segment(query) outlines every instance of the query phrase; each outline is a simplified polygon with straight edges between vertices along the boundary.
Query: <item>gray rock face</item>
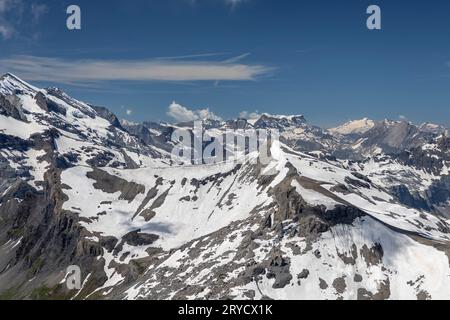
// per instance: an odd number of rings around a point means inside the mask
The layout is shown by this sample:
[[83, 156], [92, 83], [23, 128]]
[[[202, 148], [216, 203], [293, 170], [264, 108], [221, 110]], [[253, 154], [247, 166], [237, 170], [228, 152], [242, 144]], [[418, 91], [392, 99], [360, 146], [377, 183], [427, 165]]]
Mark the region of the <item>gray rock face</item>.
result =
[[147, 145], [151, 145], [171, 153], [173, 146], [171, 142], [172, 133], [174, 129], [169, 126], [165, 126], [155, 123], [150, 122], [138, 123], [131, 123], [126, 121], [122, 121], [121, 126], [127, 131], [140, 139], [144, 143]]
[[[3, 293], [6, 289], [10, 298], [21, 299], [25, 298], [40, 299], [55, 297], [67, 298], [71, 295], [64, 286], [48, 280], [58, 276], [69, 264], [77, 264], [86, 270], [96, 270], [100, 272], [96, 277], [100, 280], [103, 276], [100, 271], [102, 267], [101, 262], [96, 259], [103, 250], [100, 245], [82, 240], [83, 229], [78, 225], [78, 217], [62, 210], [61, 205], [66, 199], [60, 181], [60, 170], [52, 163], [45, 176], [44, 186], [41, 192], [18, 179], [2, 198], [0, 205], [0, 218], [1, 224], [0, 243], [4, 244], [9, 241], [21, 241], [14, 255], [2, 254], [0, 260], [0, 268], [2, 275], [0, 286]], [[39, 146], [50, 151], [53, 144], [50, 140]], [[33, 277], [43, 280], [32, 283], [27, 282]]]
[[0, 94], [0, 114], [3, 115], [8, 116], [21, 121], [25, 121], [27, 117], [24, 117], [23, 113], [20, 108], [20, 107], [17, 106], [18, 102], [14, 97], [15, 96], [6, 96], [2, 94]]
[[108, 109], [104, 107], [90, 105], [98, 114], [101, 117], [107, 120], [111, 123], [111, 125], [119, 129], [123, 129], [119, 119], [118, 120], [117, 116]]
[[284, 117], [280, 117], [263, 114], [259, 119], [255, 122], [254, 127], [258, 129], [274, 129], [283, 130], [290, 127], [300, 127], [306, 123], [306, 119], [302, 116]]
[[138, 194], [143, 194], [145, 190], [144, 186], [115, 177], [102, 170], [96, 168], [91, 172], [87, 172], [87, 177], [95, 181], [94, 186], [97, 189], [107, 193], [113, 193], [120, 192], [121, 194], [119, 199], [122, 199], [127, 201], [132, 202]]
[[289, 271], [290, 263], [288, 259], [281, 257], [283, 256], [275, 255], [269, 262], [268, 270], [265, 276], [269, 279], [275, 279], [273, 286], [274, 289], [280, 289], [286, 287], [290, 283], [293, 278]]
[[159, 237], [156, 235], [148, 234], [139, 232], [142, 230], [137, 230], [132, 232], [131, 232], [124, 236], [123, 239], [125, 242], [133, 246], [149, 245], [156, 241]]
[[410, 190], [404, 185], [396, 185], [398, 186], [393, 186], [391, 189], [392, 194], [402, 203], [408, 206], [415, 208], [426, 210], [431, 210], [430, 204], [419, 194], [411, 194]]
[[46, 97], [42, 92], [38, 92], [35, 97], [36, 103], [40, 108], [47, 112], [54, 112], [58, 114], [60, 114], [64, 116], [66, 115], [66, 109], [60, 106], [56, 103]]
[[355, 133], [347, 135], [337, 135], [339, 143], [335, 144], [332, 149], [327, 150], [337, 157], [343, 159], [347, 159], [362, 160], [367, 157], [382, 153], [387, 154], [400, 154], [406, 152], [411, 149], [418, 148], [428, 143], [444, 133], [446, 128], [439, 126], [432, 126], [428, 124], [417, 126], [406, 121], [397, 121], [384, 120], [375, 123], [373, 127], [360, 133]]

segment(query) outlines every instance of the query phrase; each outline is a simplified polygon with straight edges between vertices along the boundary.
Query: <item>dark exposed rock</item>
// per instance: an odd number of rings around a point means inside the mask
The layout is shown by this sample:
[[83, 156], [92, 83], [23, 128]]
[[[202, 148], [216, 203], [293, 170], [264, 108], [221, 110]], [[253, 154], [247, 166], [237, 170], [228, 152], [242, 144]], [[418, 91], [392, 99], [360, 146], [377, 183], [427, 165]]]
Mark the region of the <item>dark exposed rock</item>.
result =
[[0, 133], [0, 148], [5, 149], [11, 149], [24, 152], [28, 150], [31, 146], [31, 142], [24, 140], [14, 136], [11, 136]]
[[390, 282], [388, 278], [387, 279], [379, 283], [378, 287], [378, 291], [374, 294], [370, 292], [363, 288], [359, 288], [357, 292], [357, 299], [360, 300], [385, 300], [389, 298], [391, 294], [390, 287]]
[[368, 183], [360, 180], [349, 178], [351, 177], [346, 177], [345, 180], [346, 183], [357, 188], [363, 188], [370, 189], [371, 187], [372, 186]]
[[417, 299], [420, 300], [431, 300], [432, 298], [430, 294], [426, 291], [425, 290], [421, 290], [417, 295]]
[[344, 194], [345, 195], [347, 195], [351, 193], [351, 191], [343, 184], [338, 184], [330, 188], [331, 191]]
[[370, 248], [367, 247], [367, 245], [363, 245], [363, 246], [360, 250], [360, 254], [364, 259], [368, 267], [369, 266], [376, 265], [382, 263], [383, 256], [384, 254], [382, 246], [380, 244], [376, 243], [375, 245]]
[[256, 122], [255, 121], [254, 127], [258, 129], [277, 129], [282, 130], [288, 127], [293, 126], [300, 126], [304, 124], [305, 124], [306, 120], [303, 116], [298, 116], [290, 118], [278, 118], [263, 114]]
[[78, 160], [78, 155], [73, 153], [70, 153], [63, 156], [57, 156], [56, 159], [56, 167], [62, 170], [66, 170], [67, 169], [75, 166]]
[[[115, 157], [113, 153], [106, 151], [104, 152], [96, 153], [93, 157], [87, 160], [86, 163], [93, 167], [106, 167]], [[119, 163], [116, 167], [120, 166], [120, 164]]]
[[245, 119], [237, 119], [235, 120], [229, 120], [226, 122], [226, 126], [228, 129], [235, 130], [241, 130], [248, 129], [252, 127], [250, 123]]
[[396, 156], [398, 160], [405, 165], [415, 167], [419, 169], [423, 169], [428, 172], [436, 174], [440, 173], [443, 167], [442, 160], [442, 154], [436, 157], [434, 153], [430, 153], [426, 150], [423, 150], [421, 146], [404, 151]]
[[317, 238], [317, 236], [330, 230], [330, 225], [328, 224], [317, 216], [313, 215], [300, 215], [298, 222], [298, 236], [313, 239]]
[[273, 286], [274, 289], [279, 289], [283, 288], [288, 285], [291, 281], [292, 279], [292, 275], [289, 273], [279, 273], [281, 274], [277, 274], [275, 278], [275, 282]]
[[347, 286], [344, 277], [340, 277], [342, 278], [338, 278], [333, 281], [333, 286], [338, 294], [343, 294], [345, 291]]
[[114, 237], [110, 236], [111, 237], [102, 237], [100, 240], [100, 245], [104, 247], [108, 252], [112, 252], [112, 251], [117, 244], [118, 243], [118, 239]]
[[366, 176], [357, 172], [352, 172], [352, 175], [359, 179], [364, 181], [370, 184], [373, 182]]
[[366, 288], [358, 288], [357, 295], [357, 299], [360, 300], [371, 300], [373, 296], [373, 294], [365, 289]]
[[85, 115], [93, 119], [97, 116], [96, 115], [94, 111], [90, 108], [81, 106], [76, 103], [74, 103], [75, 101], [59, 88], [47, 88], [46, 90], [49, 95], [53, 96], [78, 109]]
[[449, 200], [450, 200], [450, 175], [445, 175], [447, 176], [443, 176], [440, 180], [436, 181], [434, 181], [430, 187], [427, 192], [428, 198], [431, 203], [435, 205], [437, 205], [445, 203]]
[[260, 276], [258, 275], [263, 275], [265, 272], [266, 271], [264, 267], [262, 266], [258, 266], [254, 267], [254, 268], [252, 272], [252, 276], [255, 277]]
[[159, 236], [151, 234], [141, 233], [140, 231], [142, 230], [136, 230], [129, 233], [122, 238], [123, 240], [124, 241], [130, 245], [135, 246], [149, 245], [158, 240]]
[[406, 121], [400, 121], [396, 122], [388, 121], [383, 121], [378, 123], [370, 130], [363, 134], [360, 138], [365, 139], [362, 145], [366, 148], [369, 148], [375, 146], [381, 148], [384, 153], [397, 153], [410, 148], [420, 145], [429, 140], [432, 134], [427, 132], [421, 132], [417, 127]]
[[53, 101], [47, 98], [42, 92], [38, 92], [35, 97], [36, 103], [40, 108], [47, 112], [52, 112], [66, 116], [66, 109]]
[[95, 188], [107, 193], [111, 193], [121, 192], [120, 198], [129, 202], [132, 202], [138, 194], [141, 194], [145, 192], [145, 187], [136, 183], [127, 181], [118, 177], [109, 174], [105, 171], [95, 168], [94, 167], [93, 171], [87, 173], [87, 177], [96, 181], [94, 184]]
[[[69, 265], [77, 264], [84, 270], [89, 270], [95, 274], [92, 279], [97, 286], [105, 281], [102, 264], [96, 258], [103, 252], [99, 244], [84, 240], [82, 235], [84, 231], [77, 222], [77, 215], [61, 210], [62, 205], [67, 198], [62, 191], [60, 180], [60, 171], [52, 167], [45, 175], [45, 180], [43, 184], [44, 191], [39, 192], [26, 183], [19, 183], [4, 196], [3, 200], [12, 199], [5, 205], [0, 205], [0, 216], [2, 232], [0, 234], [0, 243], [4, 243], [5, 230], [11, 239], [21, 238], [21, 242], [14, 251], [14, 255], [8, 259], [5, 255], [0, 258], [0, 271], [8, 264], [8, 270], [3, 272], [0, 287], [5, 288], [5, 279], [9, 280], [8, 286], [23, 286], [22, 290], [12, 297], [21, 299], [26, 298], [47, 298], [51, 296], [68, 297], [70, 294], [65, 286], [55, 283], [59, 272]], [[43, 277], [49, 279], [47, 284], [52, 286], [52, 290], [42, 295], [36, 296], [33, 286], [29, 285], [29, 277]], [[15, 197], [22, 200], [20, 202], [14, 201]]]
[[313, 253], [317, 259], [319, 259], [323, 256], [321, 256], [321, 253], [317, 248]]
[[324, 280], [320, 278], [319, 279], [319, 288], [323, 290], [326, 290], [328, 287], [328, 285], [325, 280]]
[[0, 115], [2, 115], [13, 118], [20, 121], [26, 121], [26, 118], [21, 109], [18, 105], [18, 103], [15, 96], [6, 96], [2, 94], [0, 94]]
[[356, 260], [358, 256], [357, 252], [357, 248], [355, 244], [352, 244], [350, 252], [350, 255], [337, 251], [337, 254], [339, 257], [345, 264], [354, 265], [356, 264]]
[[104, 107], [91, 105], [89, 106], [94, 109], [101, 118], [103, 118], [111, 123], [111, 125], [119, 129], [123, 129], [121, 124], [117, 116], [108, 109]]
[[300, 279], [304, 279], [308, 278], [309, 274], [310, 273], [308, 269], [303, 269], [301, 273], [299, 274], [298, 274], [297, 278]]
[[408, 188], [404, 185], [397, 185], [399, 186], [394, 186], [391, 188], [391, 192], [398, 200], [400, 202], [408, 206], [413, 208], [426, 210], [430, 210], [430, 207], [425, 199], [424, 199], [418, 194], [411, 194]]
[[363, 279], [361, 275], [359, 274], [355, 274], [354, 277], [354, 282], [358, 283], [362, 282]]
[[325, 221], [332, 226], [339, 224], [343, 224], [350, 225], [358, 218], [365, 216], [366, 214], [359, 209], [354, 207], [349, 206], [338, 205], [334, 209], [326, 211], [322, 216]]
[[290, 260], [287, 259], [279, 255], [276, 255], [270, 260], [267, 269], [266, 277], [270, 279], [274, 278], [275, 281], [272, 288], [277, 289], [283, 288], [290, 283], [293, 278], [289, 271], [290, 267]]

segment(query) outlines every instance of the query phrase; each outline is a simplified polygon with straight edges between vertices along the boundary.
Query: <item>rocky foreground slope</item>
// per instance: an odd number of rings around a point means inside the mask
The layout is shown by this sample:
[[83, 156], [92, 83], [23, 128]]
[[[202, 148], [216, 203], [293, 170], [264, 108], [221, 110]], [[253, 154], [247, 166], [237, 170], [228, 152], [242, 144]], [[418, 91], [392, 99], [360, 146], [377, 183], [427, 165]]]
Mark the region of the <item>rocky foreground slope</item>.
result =
[[[5, 299], [323, 299], [445, 299], [450, 297], [450, 258], [449, 193], [450, 142], [444, 129], [394, 122], [375, 123], [363, 121], [365, 128], [354, 130], [352, 125], [328, 131], [312, 126], [302, 117], [277, 117], [266, 115], [255, 121], [237, 120], [209, 124], [211, 135], [228, 128], [276, 128], [282, 131], [280, 143], [272, 143], [270, 169], [261, 163], [257, 154], [223, 164], [184, 166], [174, 166], [168, 155], [173, 144], [169, 138], [175, 127], [170, 125], [121, 123], [105, 108], [91, 106], [76, 100], [57, 89], [38, 89], [10, 74], [0, 78], [0, 264], [0, 298]], [[82, 290], [69, 290], [66, 285], [66, 268], [77, 264], [82, 272]]]

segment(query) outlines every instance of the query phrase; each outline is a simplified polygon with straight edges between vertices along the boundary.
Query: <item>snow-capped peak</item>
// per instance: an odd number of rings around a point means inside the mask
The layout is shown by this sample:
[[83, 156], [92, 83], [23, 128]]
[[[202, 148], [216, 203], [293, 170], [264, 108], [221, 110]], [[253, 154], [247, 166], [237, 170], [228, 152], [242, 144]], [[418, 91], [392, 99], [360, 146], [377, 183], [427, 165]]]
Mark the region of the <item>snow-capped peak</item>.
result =
[[419, 128], [420, 130], [426, 132], [435, 133], [437, 134], [445, 132], [446, 128], [438, 124], [431, 123], [427, 122], [424, 123], [419, 126]]
[[275, 115], [267, 113], [263, 113], [260, 118], [263, 117], [272, 118], [281, 120], [283, 119], [287, 120], [291, 120], [292, 121], [293, 119], [300, 118], [305, 119], [303, 115]]
[[23, 91], [32, 93], [33, 94], [40, 90], [39, 89], [24, 81], [19, 78], [11, 73], [6, 73], [6, 74], [0, 77], [0, 93], [5, 95], [9, 95], [13, 94], [19, 90], [19, 91]]
[[362, 118], [364, 119], [358, 120], [350, 121], [338, 127], [329, 129], [329, 133], [330, 132], [334, 134], [346, 135], [355, 134], [362, 134], [370, 130], [371, 129], [375, 126], [375, 122], [374, 121], [367, 118]]
[[129, 126], [136, 126], [140, 125], [140, 123], [124, 119], [121, 119], [120, 122], [122, 125]]
[[288, 116], [282, 115], [273, 115], [265, 113], [260, 116], [258, 120], [253, 123], [256, 128], [261, 128], [265, 129], [269, 128], [283, 130], [287, 128], [295, 127], [299, 127], [305, 124], [306, 120], [303, 115], [292, 115]]

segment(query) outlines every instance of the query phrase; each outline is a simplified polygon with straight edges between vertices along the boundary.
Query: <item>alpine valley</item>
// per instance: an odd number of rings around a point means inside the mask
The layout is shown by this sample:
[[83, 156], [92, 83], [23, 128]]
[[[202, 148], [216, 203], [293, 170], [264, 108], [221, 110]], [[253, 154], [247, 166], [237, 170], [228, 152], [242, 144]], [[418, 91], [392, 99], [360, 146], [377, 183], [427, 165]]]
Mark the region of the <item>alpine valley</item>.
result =
[[[310, 124], [303, 116], [277, 116], [264, 114], [255, 119], [204, 120], [205, 132], [213, 138], [226, 130], [275, 129], [280, 131], [280, 142], [270, 144], [270, 152], [276, 160], [269, 175], [256, 154], [219, 164], [174, 166], [169, 155], [174, 145], [170, 135], [177, 128], [191, 128], [194, 124], [133, 123], [118, 119], [109, 109], [79, 102], [57, 88], [39, 89], [7, 73], [0, 80], [0, 299], [405, 299], [449, 299], [450, 294], [450, 141], [447, 128], [429, 123], [418, 125], [405, 121], [359, 119], [328, 130]], [[74, 264], [81, 269], [81, 290], [68, 290], [66, 269]]]

